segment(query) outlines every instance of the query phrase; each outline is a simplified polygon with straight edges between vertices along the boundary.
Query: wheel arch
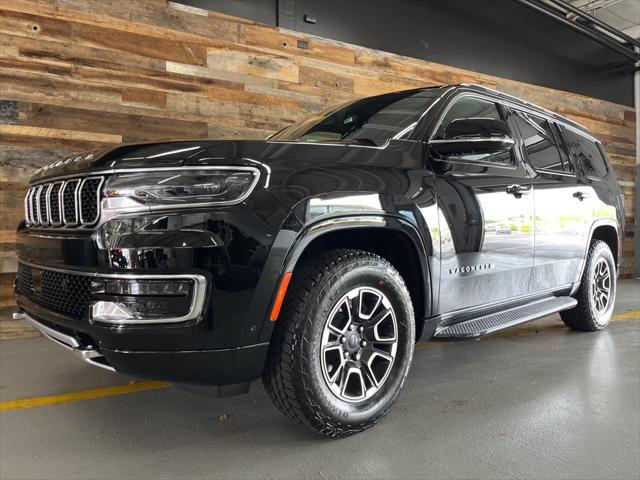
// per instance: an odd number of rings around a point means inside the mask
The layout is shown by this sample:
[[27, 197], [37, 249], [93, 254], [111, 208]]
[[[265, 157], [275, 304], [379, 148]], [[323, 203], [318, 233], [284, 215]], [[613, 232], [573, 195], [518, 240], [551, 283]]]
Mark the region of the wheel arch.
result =
[[616, 263], [616, 267], [619, 267], [618, 260], [621, 245], [617, 227], [609, 223], [603, 223], [594, 227], [591, 232], [591, 238], [589, 244], [595, 240], [601, 240], [607, 244], [611, 250], [611, 252]]
[[606, 242], [610, 249], [614, 257], [617, 269], [620, 265], [619, 262], [622, 245], [622, 240], [619, 235], [618, 225], [614, 221], [604, 220], [596, 222], [592, 225], [587, 251], [593, 240], [600, 240]]
[[392, 216], [380, 215], [363, 215], [358, 217], [346, 216], [322, 220], [307, 227], [297, 238], [287, 255], [281, 278], [288, 272], [295, 274], [296, 266], [313, 254], [329, 249], [348, 248], [370, 251], [388, 260], [399, 272], [405, 281], [411, 297], [416, 318], [416, 338], [420, 338], [424, 325], [424, 319], [430, 316], [432, 307], [431, 280], [424, 244], [416, 228], [406, 221]]
[[609, 247], [613, 255], [616, 266], [616, 270], [619, 271], [621, 261], [622, 243], [622, 239], [620, 238], [618, 225], [613, 219], [599, 219], [594, 222], [591, 227], [589, 232], [588, 241], [585, 246], [579, 277], [573, 288], [572, 293], [577, 289], [583, 276], [587, 257], [591, 244], [595, 240], [603, 240]]

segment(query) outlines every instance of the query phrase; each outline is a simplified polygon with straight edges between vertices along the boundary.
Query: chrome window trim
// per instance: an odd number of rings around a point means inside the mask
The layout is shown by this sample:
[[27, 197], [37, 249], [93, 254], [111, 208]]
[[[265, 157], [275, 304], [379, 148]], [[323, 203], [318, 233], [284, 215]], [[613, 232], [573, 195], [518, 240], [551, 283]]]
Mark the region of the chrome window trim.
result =
[[[498, 96], [505, 97], [505, 102], [513, 103], [519, 107], [533, 112], [537, 112], [551, 118], [557, 123], [568, 124], [574, 128], [579, 127], [585, 130], [589, 130], [579, 123], [569, 119], [553, 111], [512, 95], [477, 84], [462, 83], [460, 86], [465, 87], [470, 87], [479, 89], [487, 93]], [[580, 132], [584, 134], [591, 135], [586, 132]]]
[[90, 272], [53, 267], [50, 267], [20, 260], [19, 263], [29, 267], [45, 271], [54, 271], [67, 274], [88, 276], [94, 278], [120, 279], [137, 280], [189, 280], [193, 281], [193, 290], [190, 309], [185, 315], [178, 317], [168, 317], [157, 319], [139, 320], [131, 319], [114, 321], [100, 320], [94, 320], [92, 317], [92, 310], [91, 308], [89, 319], [90, 323], [113, 325], [142, 325], [176, 323], [183, 323], [197, 318], [202, 314], [205, 302], [206, 292], [206, 279], [203, 275], [195, 274], [158, 274], [108, 273]]
[[508, 143], [514, 146], [515, 142], [512, 138], [508, 140], [504, 137], [493, 137], [489, 138], [476, 138], [454, 139], [450, 139], [432, 140], [428, 143], [439, 144], [455, 143], [464, 142], [495, 142]]
[[[77, 210], [79, 213], [79, 223], [83, 226], [90, 226], [95, 224], [99, 220], [101, 212], [101, 188], [105, 181], [104, 176], [89, 176], [91, 177], [86, 177], [80, 182], [79, 187], [77, 191]], [[83, 217], [82, 200], [82, 190], [86, 182], [92, 180], [99, 180], [98, 186], [96, 190], [96, 217], [89, 221], [85, 221]]]
[[[443, 111], [438, 117], [433, 129], [429, 136], [428, 142], [432, 141], [444, 117], [455, 103], [461, 98], [469, 96], [496, 103], [506, 106], [512, 109], [519, 110], [542, 117], [548, 121], [557, 123], [563, 126], [577, 134], [597, 143], [602, 143], [590, 134], [581, 130], [577, 127], [571, 124], [569, 120], [550, 111], [541, 107], [523, 101], [512, 96], [490, 89], [484, 89], [488, 92], [475, 92], [465, 91], [454, 94]], [[512, 101], [502, 98], [498, 98], [503, 95], [511, 98], [517, 101]]]

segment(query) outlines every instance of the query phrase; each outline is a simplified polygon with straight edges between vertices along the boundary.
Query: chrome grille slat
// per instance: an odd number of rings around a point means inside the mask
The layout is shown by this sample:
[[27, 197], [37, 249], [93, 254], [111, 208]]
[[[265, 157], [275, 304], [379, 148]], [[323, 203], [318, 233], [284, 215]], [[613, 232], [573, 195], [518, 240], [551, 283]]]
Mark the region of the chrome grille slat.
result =
[[58, 182], [54, 182], [51, 187], [48, 198], [49, 202], [49, 207], [50, 223], [54, 226], [61, 226], [62, 224], [61, 203], [60, 199], [61, 189], [64, 183], [60, 181]]
[[38, 198], [39, 208], [39, 216], [41, 225], [46, 226], [50, 223], [49, 218], [49, 209], [48, 196], [51, 189], [52, 184], [44, 184], [40, 190]]
[[68, 181], [67, 181], [63, 187], [63, 224], [70, 226], [74, 226], [78, 224], [79, 220], [78, 216], [77, 191], [80, 184], [80, 179], [73, 179]]
[[42, 191], [45, 187], [44, 185], [40, 185], [37, 189], [35, 195], [35, 204], [36, 212], [34, 216], [35, 216], [36, 221], [40, 226], [42, 223], [42, 219], [41, 204], [40, 200], [42, 192]]
[[100, 204], [102, 193], [102, 186], [105, 180], [105, 176], [90, 176], [88, 177], [76, 177], [63, 180], [55, 180], [31, 186], [26, 193], [24, 202], [25, 208], [25, 219], [28, 227], [51, 228], [81, 228], [93, 226], [100, 217]]
[[78, 196], [80, 221], [84, 225], [91, 225], [97, 222], [99, 214], [99, 203], [101, 192], [101, 188], [103, 181], [103, 177], [88, 177], [83, 180], [80, 186]]

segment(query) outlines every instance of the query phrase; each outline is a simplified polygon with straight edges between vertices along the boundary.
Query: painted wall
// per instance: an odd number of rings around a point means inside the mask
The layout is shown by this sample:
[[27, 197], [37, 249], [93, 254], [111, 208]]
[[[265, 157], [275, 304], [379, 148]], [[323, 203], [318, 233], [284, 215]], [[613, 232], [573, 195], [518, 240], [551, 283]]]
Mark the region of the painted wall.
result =
[[[77, 152], [105, 145], [169, 138], [265, 138], [269, 133], [332, 104], [362, 96], [411, 87], [464, 82], [478, 83], [521, 97], [554, 110], [584, 124], [603, 140], [628, 199], [625, 273], [630, 273], [633, 262], [633, 231], [635, 171], [635, 112], [631, 107], [579, 95], [521, 83], [425, 61], [305, 35], [159, 0], [88, 2], [81, 0], [3, 0], [0, 4], [0, 228], [0, 301], [6, 315], [13, 305], [12, 283], [16, 268], [15, 247], [15, 227], [23, 218], [23, 193], [34, 169]], [[12, 322], [0, 322], [8, 330]]]

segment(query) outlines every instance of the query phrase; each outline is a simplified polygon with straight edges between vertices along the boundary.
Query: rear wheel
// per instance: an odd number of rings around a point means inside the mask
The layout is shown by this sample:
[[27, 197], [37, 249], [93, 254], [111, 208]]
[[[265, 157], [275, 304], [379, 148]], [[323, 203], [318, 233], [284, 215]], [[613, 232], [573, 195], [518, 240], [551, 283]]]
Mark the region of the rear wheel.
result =
[[267, 389], [278, 408], [286, 415], [320, 433], [334, 437], [344, 436], [359, 432], [373, 425], [385, 415], [399, 394], [411, 363], [415, 339], [414, 313], [408, 291], [400, 275], [390, 263], [375, 254], [356, 250], [333, 250], [309, 259], [295, 272], [272, 342], [267, 366], [263, 379]]
[[560, 313], [562, 319], [567, 326], [574, 329], [584, 331], [594, 331], [606, 328], [610, 321], [616, 296], [616, 268], [614, 258], [608, 245], [600, 240], [593, 240], [587, 258], [580, 287], [575, 296], [579, 304], [574, 308]]

